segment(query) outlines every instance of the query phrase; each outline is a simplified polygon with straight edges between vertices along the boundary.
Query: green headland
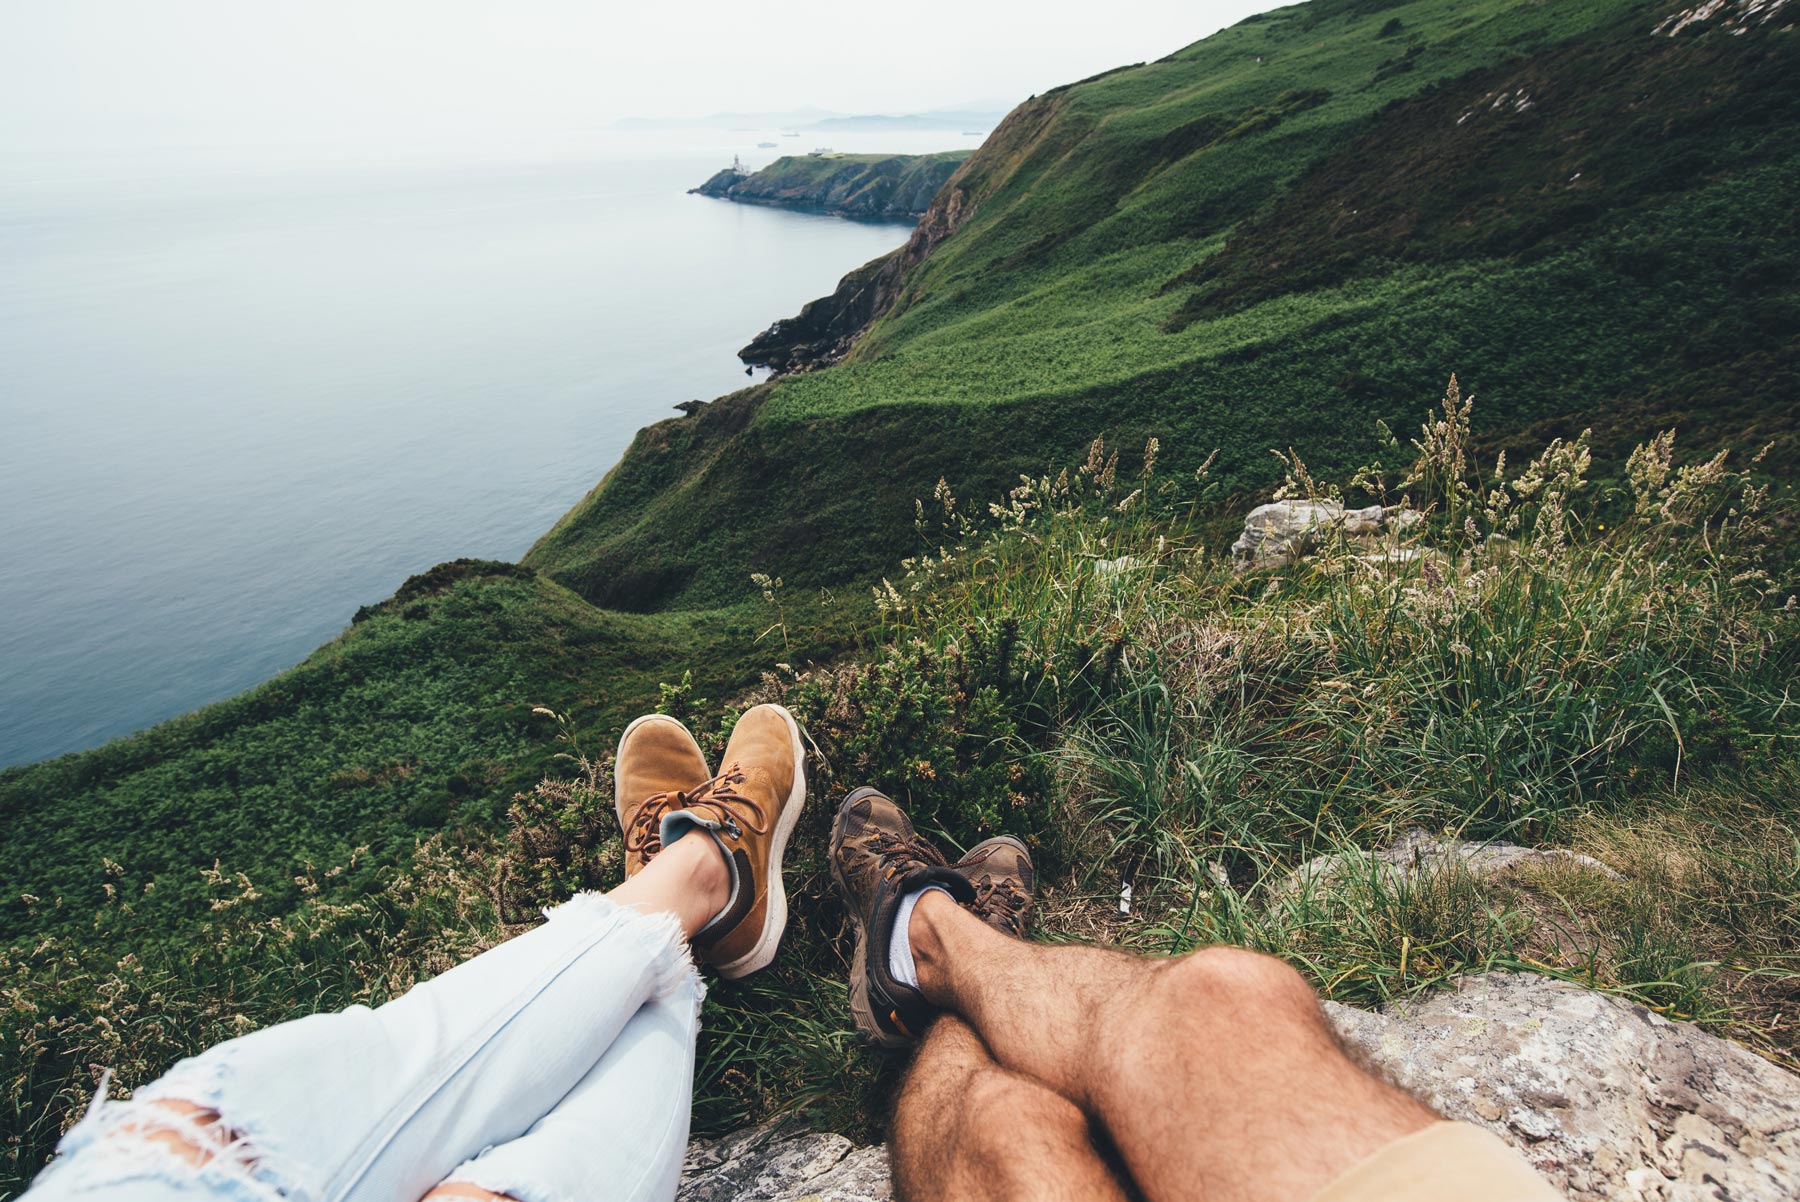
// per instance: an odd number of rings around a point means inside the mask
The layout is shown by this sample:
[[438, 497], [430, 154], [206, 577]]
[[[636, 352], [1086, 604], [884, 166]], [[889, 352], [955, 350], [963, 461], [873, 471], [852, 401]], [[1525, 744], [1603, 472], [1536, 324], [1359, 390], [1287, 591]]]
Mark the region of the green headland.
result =
[[737, 202], [825, 212], [848, 217], [877, 220], [914, 220], [923, 215], [946, 180], [972, 151], [960, 150], [932, 154], [898, 155], [821, 153], [783, 157], [753, 173], [726, 168], [717, 173], [691, 192]]

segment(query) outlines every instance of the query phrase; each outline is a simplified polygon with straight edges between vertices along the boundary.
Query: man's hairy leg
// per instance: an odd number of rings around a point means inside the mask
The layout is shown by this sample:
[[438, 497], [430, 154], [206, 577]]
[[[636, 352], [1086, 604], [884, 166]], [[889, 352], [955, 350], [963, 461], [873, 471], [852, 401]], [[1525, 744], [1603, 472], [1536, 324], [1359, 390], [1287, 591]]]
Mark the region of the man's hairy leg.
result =
[[947, 1014], [934, 1022], [911, 1069], [895, 1111], [891, 1149], [895, 1187], [902, 1202], [1125, 1202], [1126, 1194], [1096, 1151], [1087, 1117], [1070, 1102], [1035, 1082], [998, 1066], [968, 1024]]
[[1202, 1198], [1214, 1202], [1305, 1199], [1382, 1145], [1434, 1122], [1438, 1117], [1415, 1099], [1364, 1072], [1343, 1053], [1310, 988], [1291, 969], [1272, 958], [1234, 948], [1212, 948], [1174, 959], [1139, 958], [1108, 949], [1032, 945], [1000, 935], [939, 894], [918, 903], [908, 930], [924, 994], [933, 1004], [966, 1020], [1001, 1067], [1036, 1081], [1079, 1106], [1109, 1137], [1148, 1202]]

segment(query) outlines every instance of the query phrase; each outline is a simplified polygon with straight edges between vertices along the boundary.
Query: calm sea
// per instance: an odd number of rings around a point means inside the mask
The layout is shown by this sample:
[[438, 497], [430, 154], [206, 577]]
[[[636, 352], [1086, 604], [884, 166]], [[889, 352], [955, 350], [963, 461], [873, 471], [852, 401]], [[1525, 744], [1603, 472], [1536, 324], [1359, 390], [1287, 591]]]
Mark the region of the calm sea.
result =
[[[82, 749], [233, 694], [295, 663], [412, 573], [458, 555], [513, 560], [616, 461], [636, 430], [688, 398], [709, 398], [748, 382], [732, 352], [773, 319], [830, 290], [844, 271], [903, 242], [906, 228], [746, 207], [684, 194], [737, 152], [754, 164], [807, 144], [762, 133], [602, 134], [506, 153], [260, 158], [199, 153], [0, 158], [0, 766]], [[928, 150], [968, 143], [953, 132], [837, 149]]]

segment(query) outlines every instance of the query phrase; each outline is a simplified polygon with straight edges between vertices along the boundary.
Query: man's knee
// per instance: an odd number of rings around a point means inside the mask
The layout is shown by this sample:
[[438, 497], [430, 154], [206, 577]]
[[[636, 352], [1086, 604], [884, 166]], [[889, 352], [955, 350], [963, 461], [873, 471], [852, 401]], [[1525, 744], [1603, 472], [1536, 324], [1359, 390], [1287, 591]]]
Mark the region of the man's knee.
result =
[[969, 1114], [978, 1117], [966, 1134], [976, 1142], [993, 1145], [990, 1150], [1010, 1158], [1023, 1155], [1027, 1149], [1036, 1149], [1033, 1154], [1089, 1145], [1090, 1138], [1086, 1119], [1080, 1109], [1066, 1099], [1030, 1081], [994, 1067], [973, 1074], [966, 1083], [965, 1102]]
[[1177, 1029], [1196, 1036], [1221, 1036], [1239, 1021], [1253, 1021], [1262, 1026], [1275, 1022], [1315, 1024], [1323, 1021], [1315, 992], [1297, 972], [1277, 958], [1223, 944], [1152, 964], [1141, 987], [1121, 996], [1100, 1019], [1102, 1042], [1122, 1054], [1149, 1034], [1160, 1038]]
[[1230, 1005], [1245, 1007], [1266, 1006], [1317, 1008], [1316, 994], [1297, 971], [1275, 957], [1233, 946], [1219, 945], [1199, 950], [1171, 961], [1163, 971], [1166, 989], [1182, 996], [1200, 995]]

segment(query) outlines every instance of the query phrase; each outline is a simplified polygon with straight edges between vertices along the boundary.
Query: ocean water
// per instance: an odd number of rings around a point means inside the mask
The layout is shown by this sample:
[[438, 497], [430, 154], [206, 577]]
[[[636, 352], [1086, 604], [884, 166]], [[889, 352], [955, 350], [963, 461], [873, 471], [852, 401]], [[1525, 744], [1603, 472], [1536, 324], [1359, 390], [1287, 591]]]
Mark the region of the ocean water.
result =
[[[770, 322], [831, 289], [843, 272], [903, 242], [906, 228], [743, 206], [684, 194], [736, 153], [757, 164], [804, 141], [751, 133], [597, 134], [493, 151], [286, 155], [191, 152], [100, 156], [0, 156], [0, 767], [85, 748], [238, 692], [297, 662], [411, 574], [458, 555], [514, 560], [616, 462], [636, 430], [689, 398], [711, 398], [748, 382], [734, 351]], [[907, 135], [856, 149], [923, 150], [958, 145], [956, 135]]]

